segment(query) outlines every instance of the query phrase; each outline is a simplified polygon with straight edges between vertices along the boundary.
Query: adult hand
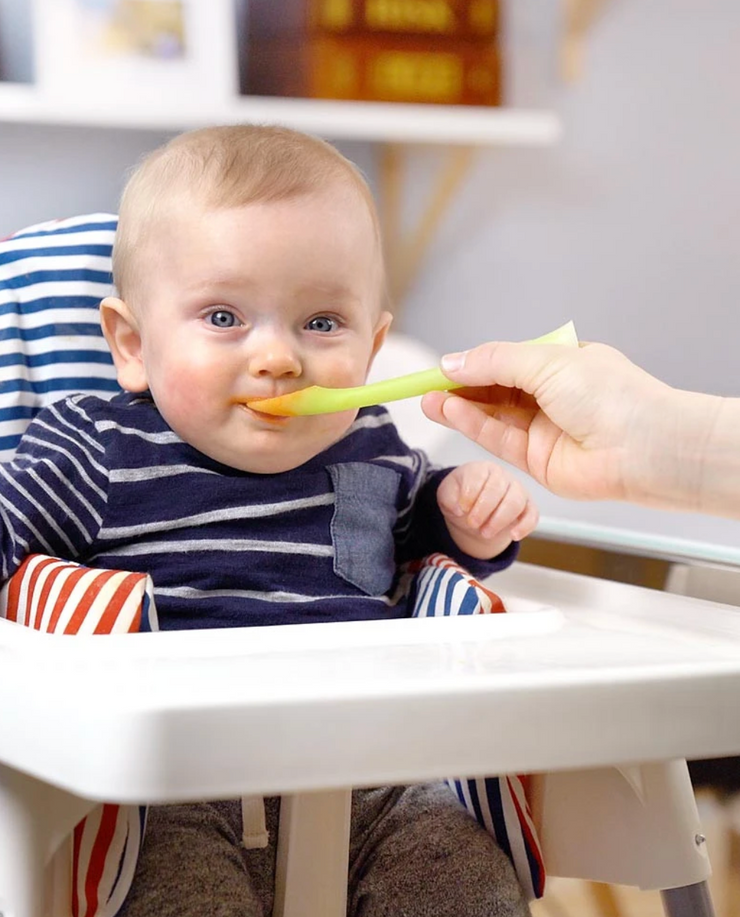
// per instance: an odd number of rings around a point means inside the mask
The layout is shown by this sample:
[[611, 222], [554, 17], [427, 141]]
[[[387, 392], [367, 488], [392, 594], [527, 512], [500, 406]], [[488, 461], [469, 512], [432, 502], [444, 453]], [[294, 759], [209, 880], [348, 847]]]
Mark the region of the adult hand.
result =
[[603, 344], [585, 344], [575, 347], [542, 344], [488, 343], [467, 352], [443, 357], [442, 369], [449, 378], [470, 387], [453, 392], [426, 394], [421, 404], [427, 417], [461, 432], [493, 454], [524, 471], [553, 492], [569, 498], [623, 500], [675, 508], [702, 508], [702, 448], [706, 443], [723, 399], [675, 390], [633, 364], [620, 352]]

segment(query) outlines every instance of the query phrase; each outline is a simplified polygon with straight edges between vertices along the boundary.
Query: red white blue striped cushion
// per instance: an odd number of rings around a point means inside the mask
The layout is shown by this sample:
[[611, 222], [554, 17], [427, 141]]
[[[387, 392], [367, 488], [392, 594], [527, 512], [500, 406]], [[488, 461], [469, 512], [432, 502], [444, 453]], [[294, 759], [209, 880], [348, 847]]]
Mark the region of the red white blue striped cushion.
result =
[[121, 806], [106, 804], [98, 807], [76, 826], [73, 837], [71, 870], [72, 878], [71, 914], [75, 917], [114, 917], [121, 909], [132, 883], [144, 835], [147, 809], [143, 806]]
[[82, 633], [93, 634], [131, 633], [158, 629], [150, 578], [144, 574], [110, 570], [99, 570], [37, 554], [28, 556], [14, 576], [0, 590], [0, 617], [49, 633], [72, 634]]
[[[541, 847], [527, 798], [528, 777], [520, 774], [469, 779], [451, 778], [447, 781], [461, 802], [486, 830], [493, 834], [502, 850], [511, 861], [523, 890], [529, 900], [543, 897], [546, 879]], [[413, 591], [413, 616], [436, 616], [506, 612], [500, 597], [473, 578], [467, 571], [445, 555], [435, 553], [422, 561], [409, 564], [406, 572], [412, 575], [408, 587]]]
[[486, 613], [499, 613], [507, 611], [500, 597], [477, 581], [462, 567], [446, 555], [436, 553], [421, 560], [406, 564], [404, 573], [411, 576], [406, 586], [410, 591], [413, 607], [412, 616], [417, 617], [432, 617]]
[[[42, 555], [30, 555], [0, 591], [0, 616], [41, 631], [66, 635], [127, 633], [158, 630], [151, 578], [143, 574], [93, 569]], [[72, 845], [72, 863], [61, 863], [61, 870], [72, 874], [72, 893], [71, 912], [74, 917], [114, 917], [120, 908], [130, 887], [143, 837], [146, 814], [145, 807], [103, 805], [97, 807], [75, 827]], [[62, 846], [57, 854], [58, 858], [68, 856], [68, 848]]]

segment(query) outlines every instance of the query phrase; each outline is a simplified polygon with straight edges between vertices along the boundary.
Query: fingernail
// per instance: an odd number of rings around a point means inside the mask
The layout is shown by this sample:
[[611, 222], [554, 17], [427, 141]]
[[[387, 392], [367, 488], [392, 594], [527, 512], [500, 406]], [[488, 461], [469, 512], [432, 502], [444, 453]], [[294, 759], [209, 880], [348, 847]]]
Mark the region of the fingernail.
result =
[[463, 368], [467, 354], [467, 351], [463, 352], [458, 352], [444, 355], [441, 360], [441, 366], [443, 371], [453, 372]]

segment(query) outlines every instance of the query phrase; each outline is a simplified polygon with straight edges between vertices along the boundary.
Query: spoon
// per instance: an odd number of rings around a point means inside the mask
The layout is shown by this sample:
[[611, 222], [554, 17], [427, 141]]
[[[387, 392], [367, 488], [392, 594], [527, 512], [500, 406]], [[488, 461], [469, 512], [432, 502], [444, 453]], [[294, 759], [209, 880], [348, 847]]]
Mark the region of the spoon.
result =
[[[338, 412], [422, 395], [432, 391], [451, 391], [464, 386], [447, 378], [437, 367], [365, 385], [347, 388], [331, 388], [312, 386], [275, 397], [247, 402], [247, 406], [262, 413], [280, 416], [303, 416]], [[543, 343], [577, 346], [578, 340], [572, 320], [557, 329], [526, 343]]]

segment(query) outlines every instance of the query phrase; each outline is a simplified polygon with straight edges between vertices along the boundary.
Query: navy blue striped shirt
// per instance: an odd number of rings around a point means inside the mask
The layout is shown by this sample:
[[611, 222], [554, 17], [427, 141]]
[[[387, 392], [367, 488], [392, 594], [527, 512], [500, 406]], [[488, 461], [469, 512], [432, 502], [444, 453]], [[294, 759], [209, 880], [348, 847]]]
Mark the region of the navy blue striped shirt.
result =
[[99, 567], [146, 572], [152, 576], [161, 629], [261, 625], [406, 616], [406, 600], [398, 594], [398, 565], [436, 551], [447, 553], [480, 578], [509, 565], [516, 555], [516, 544], [491, 561], [476, 560], [461, 552], [452, 541], [436, 502], [436, 489], [448, 470], [431, 468], [424, 453], [404, 445], [387, 411], [381, 407], [363, 409], [342, 440], [295, 470], [273, 475], [246, 473], [218, 463], [186, 444], [169, 428], [148, 396], [121, 394], [108, 401], [92, 396], [77, 395], [44, 408], [30, 424], [13, 461], [0, 467], [0, 495], [2, 578], [7, 580], [28, 553], [40, 552]]

